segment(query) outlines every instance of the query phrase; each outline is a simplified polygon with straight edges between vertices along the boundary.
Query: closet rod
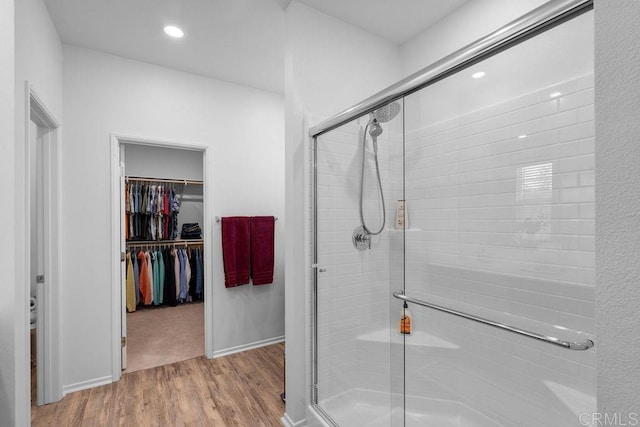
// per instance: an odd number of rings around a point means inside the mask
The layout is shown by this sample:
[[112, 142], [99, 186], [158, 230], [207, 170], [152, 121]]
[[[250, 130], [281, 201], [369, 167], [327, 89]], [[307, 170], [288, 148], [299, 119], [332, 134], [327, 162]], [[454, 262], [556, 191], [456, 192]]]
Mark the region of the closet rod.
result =
[[167, 179], [160, 179], [144, 177], [134, 177], [128, 176], [125, 177], [125, 181], [151, 182], [172, 183], [188, 185], [188, 184], [195, 185], [203, 185], [205, 181], [199, 180], [189, 180]]
[[[216, 215], [215, 220], [218, 223], [220, 223], [221, 219], [221, 217], [217, 216]], [[274, 217], [274, 218], [277, 222], [278, 218], [278, 217]]]
[[181, 240], [164, 240], [142, 241], [130, 241], [126, 242], [126, 247], [134, 247], [157, 246], [183, 246], [204, 245], [204, 239], [197, 239], [189, 240], [183, 239]]

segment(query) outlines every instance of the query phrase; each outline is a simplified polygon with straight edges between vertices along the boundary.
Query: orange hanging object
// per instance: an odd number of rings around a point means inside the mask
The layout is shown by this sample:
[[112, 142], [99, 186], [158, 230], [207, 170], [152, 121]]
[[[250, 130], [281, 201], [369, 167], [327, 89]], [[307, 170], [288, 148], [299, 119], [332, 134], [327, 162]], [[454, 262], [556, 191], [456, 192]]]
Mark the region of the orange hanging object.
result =
[[400, 319], [399, 330], [400, 334], [407, 335], [411, 335], [412, 321], [411, 314], [409, 310], [406, 301], [402, 310]]

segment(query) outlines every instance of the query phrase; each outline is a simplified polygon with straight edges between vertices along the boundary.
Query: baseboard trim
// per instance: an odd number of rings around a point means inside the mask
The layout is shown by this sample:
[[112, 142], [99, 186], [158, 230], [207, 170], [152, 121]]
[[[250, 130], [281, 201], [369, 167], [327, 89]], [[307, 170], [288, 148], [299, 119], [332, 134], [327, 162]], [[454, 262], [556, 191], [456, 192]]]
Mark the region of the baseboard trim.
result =
[[285, 341], [285, 336], [281, 336], [258, 341], [217, 351], [214, 351], [213, 358], [217, 358], [245, 351], [278, 343]]
[[63, 386], [63, 397], [70, 393], [87, 389], [104, 385], [110, 384], [114, 381], [111, 376], [106, 376], [102, 377], [89, 380]]
[[306, 421], [307, 420], [303, 419], [297, 422], [293, 422], [290, 418], [286, 412], [283, 417], [281, 419], [282, 425], [285, 427], [302, 427], [306, 425]]

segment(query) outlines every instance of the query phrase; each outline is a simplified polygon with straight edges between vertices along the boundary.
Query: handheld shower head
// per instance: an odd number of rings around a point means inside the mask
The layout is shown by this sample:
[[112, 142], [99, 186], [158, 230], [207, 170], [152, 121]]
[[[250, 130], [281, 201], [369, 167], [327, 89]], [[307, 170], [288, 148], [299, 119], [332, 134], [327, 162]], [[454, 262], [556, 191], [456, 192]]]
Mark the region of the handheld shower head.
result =
[[383, 133], [383, 129], [381, 125], [378, 123], [377, 119], [373, 119], [370, 125], [369, 130], [368, 132], [371, 137], [375, 139]]
[[395, 101], [391, 103], [377, 109], [370, 113], [372, 118], [376, 120], [381, 123], [384, 123], [389, 121], [396, 117], [400, 111], [401, 108], [399, 103]]

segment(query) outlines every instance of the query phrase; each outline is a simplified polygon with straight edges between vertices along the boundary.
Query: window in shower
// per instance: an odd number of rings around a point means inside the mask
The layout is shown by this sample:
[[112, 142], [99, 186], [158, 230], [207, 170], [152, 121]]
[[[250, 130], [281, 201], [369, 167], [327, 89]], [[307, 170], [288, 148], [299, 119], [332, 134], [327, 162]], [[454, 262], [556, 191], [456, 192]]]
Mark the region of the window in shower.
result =
[[550, 236], [550, 221], [552, 217], [553, 163], [549, 162], [548, 163], [529, 165], [516, 168], [518, 172], [517, 179], [516, 231], [524, 238], [536, 235], [540, 240]]

